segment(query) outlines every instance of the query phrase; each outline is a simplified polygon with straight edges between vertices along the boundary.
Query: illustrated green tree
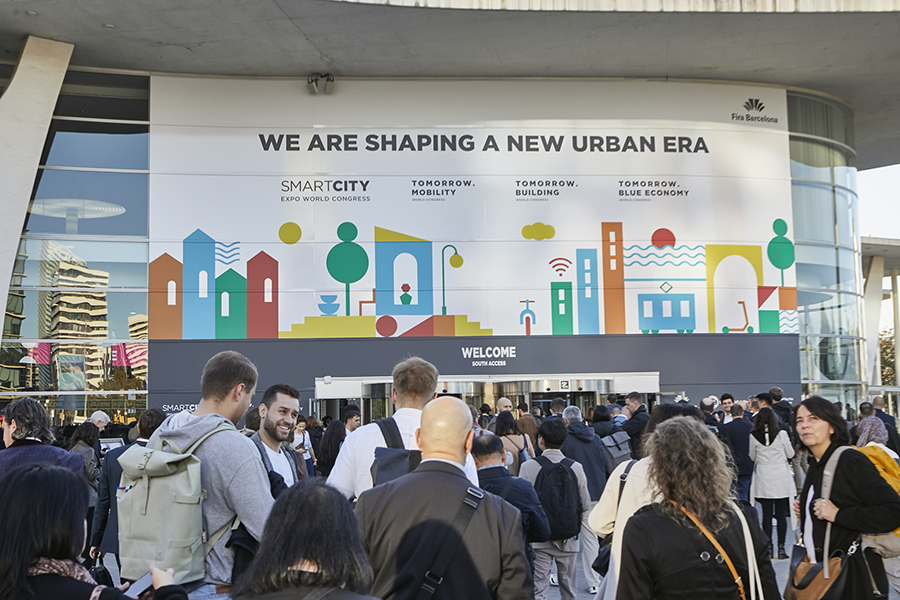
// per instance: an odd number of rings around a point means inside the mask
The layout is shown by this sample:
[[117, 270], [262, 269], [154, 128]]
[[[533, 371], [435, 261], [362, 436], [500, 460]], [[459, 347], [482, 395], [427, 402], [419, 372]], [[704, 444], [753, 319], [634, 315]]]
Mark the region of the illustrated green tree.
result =
[[338, 227], [337, 232], [340, 242], [329, 251], [326, 261], [326, 266], [329, 273], [335, 280], [345, 285], [345, 294], [346, 316], [350, 316], [350, 285], [360, 280], [367, 273], [369, 261], [366, 251], [358, 244], [354, 242], [358, 234], [357, 226], [349, 222], [345, 222]]
[[767, 254], [771, 264], [781, 271], [781, 285], [784, 286], [784, 271], [794, 264], [795, 257], [793, 244], [785, 235], [788, 229], [786, 222], [781, 219], [777, 219], [772, 223], [773, 230], [776, 235], [769, 243], [767, 247]]
[[879, 338], [882, 386], [892, 386], [896, 385], [896, 380], [894, 346], [894, 336], [893, 329], [884, 329], [879, 334]]

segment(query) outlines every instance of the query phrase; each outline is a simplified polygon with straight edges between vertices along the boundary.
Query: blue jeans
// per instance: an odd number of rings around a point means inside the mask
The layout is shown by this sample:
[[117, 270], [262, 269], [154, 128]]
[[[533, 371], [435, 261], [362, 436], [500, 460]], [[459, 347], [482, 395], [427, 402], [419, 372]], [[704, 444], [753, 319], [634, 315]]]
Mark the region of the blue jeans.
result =
[[752, 475], [738, 475], [735, 482], [736, 497], [749, 503], [749, 493], [752, 479]]

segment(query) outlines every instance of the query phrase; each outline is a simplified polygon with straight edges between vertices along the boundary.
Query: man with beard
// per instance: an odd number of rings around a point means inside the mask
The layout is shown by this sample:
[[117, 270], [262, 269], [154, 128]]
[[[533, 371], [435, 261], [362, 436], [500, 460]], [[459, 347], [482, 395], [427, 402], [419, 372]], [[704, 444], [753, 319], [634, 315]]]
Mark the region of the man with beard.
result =
[[305, 464], [303, 469], [298, 470], [294, 454], [282, 444], [292, 439], [299, 412], [299, 391], [286, 384], [276, 384], [269, 387], [264, 394], [259, 407], [260, 429], [250, 438], [257, 446], [269, 476], [273, 497], [277, 497], [282, 491], [293, 485], [306, 475]]

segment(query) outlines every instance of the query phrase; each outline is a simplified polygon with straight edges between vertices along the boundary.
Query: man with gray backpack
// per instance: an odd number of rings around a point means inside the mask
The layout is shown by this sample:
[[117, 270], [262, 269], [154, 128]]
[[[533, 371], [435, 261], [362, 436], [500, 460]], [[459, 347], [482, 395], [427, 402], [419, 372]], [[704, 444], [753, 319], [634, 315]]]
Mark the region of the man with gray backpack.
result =
[[257, 368], [245, 357], [237, 352], [224, 351], [207, 361], [201, 377], [201, 398], [194, 411], [185, 410], [166, 419], [144, 448], [134, 446], [119, 458], [123, 473], [117, 494], [122, 577], [135, 580], [144, 574], [148, 562], [174, 569], [176, 582], [186, 584], [191, 599], [230, 598], [234, 557], [232, 550], [226, 547], [232, 530], [243, 524], [252, 537], [259, 540], [273, 503], [266, 471], [254, 443], [234, 428], [249, 407], [257, 382]]

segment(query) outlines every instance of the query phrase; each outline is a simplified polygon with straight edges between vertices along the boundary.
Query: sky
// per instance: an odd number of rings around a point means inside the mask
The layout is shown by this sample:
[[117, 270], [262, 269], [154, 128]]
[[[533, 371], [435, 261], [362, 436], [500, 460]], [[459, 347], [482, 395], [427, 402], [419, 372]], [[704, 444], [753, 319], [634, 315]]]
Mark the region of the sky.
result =
[[[865, 237], [900, 238], [900, 164], [858, 172], [858, 182], [860, 234]], [[890, 301], [884, 301], [882, 305], [880, 324], [881, 329], [893, 327]], [[890, 279], [884, 279], [883, 289], [890, 289]]]

